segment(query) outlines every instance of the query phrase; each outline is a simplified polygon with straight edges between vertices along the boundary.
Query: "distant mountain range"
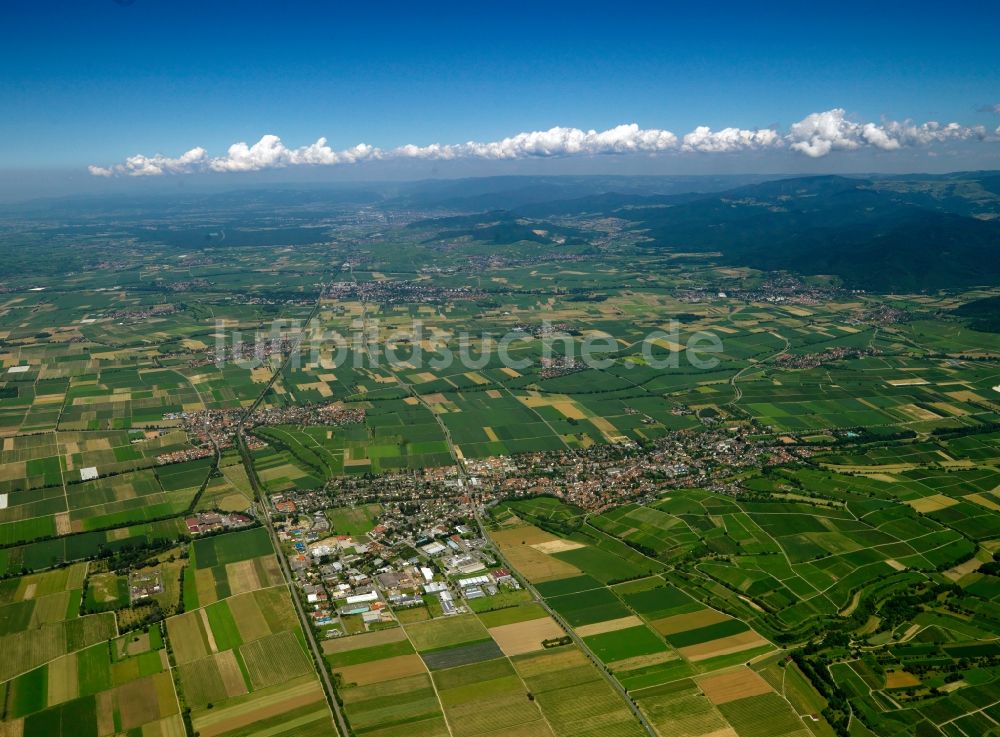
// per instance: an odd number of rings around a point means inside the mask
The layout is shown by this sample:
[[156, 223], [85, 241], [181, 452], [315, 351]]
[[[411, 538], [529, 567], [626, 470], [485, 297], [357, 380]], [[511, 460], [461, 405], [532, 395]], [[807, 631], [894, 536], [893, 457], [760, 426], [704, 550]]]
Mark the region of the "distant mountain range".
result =
[[989, 286], [1000, 283], [1000, 171], [930, 175], [781, 178], [762, 176], [514, 176], [465, 179], [274, 186], [219, 192], [49, 199], [0, 207], [0, 224], [34, 218], [46, 223], [45, 234], [85, 235], [113, 230], [142, 240], [194, 248], [214, 245], [224, 231], [227, 246], [264, 245], [279, 237], [283, 243], [314, 243], [321, 220], [357, 210], [385, 212], [387, 219], [427, 216], [408, 227], [429, 242], [467, 237], [499, 247], [516, 242], [536, 243], [541, 247], [581, 244], [592, 235], [584, 221], [597, 217], [616, 217], [642, 239], [642, 248], [712, 253], [719, 264], [837, 276], [848, 287], [884, 292]]
[[[846, 286], [876, 291], [912, 291], [996, 284], [1000, 274], [1000, 175], [994, 172], [928, 176], [855, 178], [826, 176], [756, 182], [719, 192], [658, 194], [627, 192], [592, 193], [581, 197], [525, 204], [503, 212], [484, 212], [477, 221], [495, 223], [481, 233], [494, 235], [498, 222], [531, 230], [530, 222], [522, 220], [584, 216], [618, 217], [648, 236], [648, 247], [720, 253], [720, 263], [839, 277]], [[477, 238], [476, 217], [465, 218], [463, 232]]]

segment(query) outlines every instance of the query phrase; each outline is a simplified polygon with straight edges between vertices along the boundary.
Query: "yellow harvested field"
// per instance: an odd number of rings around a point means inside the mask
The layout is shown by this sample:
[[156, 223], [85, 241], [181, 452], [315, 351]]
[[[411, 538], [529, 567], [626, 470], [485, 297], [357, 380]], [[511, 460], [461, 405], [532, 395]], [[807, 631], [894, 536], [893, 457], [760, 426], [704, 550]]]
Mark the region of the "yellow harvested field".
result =
[[24, 733], [23, 724], [23, 717], [22, 719], [0, 722], [0, 737], [23, 737]]
[[906, 502], [916, 511], [922, 513], [928, 513], [940, 510], [957, 504], [957, 501], [941, 494], [937, 494]]
[[621, 442], [629, 439], [625, 436], [606, 419], [601, 417], [592, 417], [588, 419], [595, 427], [603, 433], [609, 442]]
[[686, 737], [738, 737], [737, 732], [731, 727], [726, 727], [717, 729], [710, 732], [705, 732], [695, 735], [686, 735]]
[[870, 474], [866, 474], [866, 477], [881, 481], [888, 483], [898, 483], [900, 479], [896, 477], [889, 474], [879, 473], [872, 473]]
[[918, 406], [914, 404], [907, 404], [905, 405], [899, 405], [896, 409], [903, 411], [915, 419], [920, 420], [928, 421], [940, 419], [940, 415]]
[[58, 659], [49, 663], [48, 670], [48, 689], [47, 704], [51, 706], [75, 699], [79, 696], [77, 656], [73, 653]]
[[214, 506], [224, 512], [241, 512], [245, 511], [249, 503], [247, 497], [239, 493], [234, 493], [225, 496], [214, 501]]
[[[194, 570], [195, 580], [195, 584], [197, 592], [198, 600], [201, 606], [205, 606], [218, 600], [214, 574], [212, 570], [208, 568]], [[189, 575], [193, 572], [189, 568], [185, 575]]]
[[530, 581], [534, 583], [543, 581], [580, 575], [581, 571], [574, 566], [537, 550], [535, 545], [561, 540], [535, 527], [529, 525], [508, 528], [490, 533], [493, 539], [501, 549], [510, 564]]
[[737, 670], [705, 678], [698, 681], [698, 685], [713, 704], [718, 705], [744, 698], [772, 692], [771, 686], [755, 672], [745, 667]]
[[693, 662], [697, 662], [719, 656], [739, 652], [768, 644], [768, 642], [755, 632], [749, 631], [743, 633], [679, 649], [678, 652], [684, 657]]
[[499, 369], [508, 376], [512, 378], [517, 378], [521, 376], [521, 374], [512, 368], [506, 367]]
[[[506, 737], [552, 737], [553, 733], [545, 721], [537, 720], [506, 727], [499, 733]], [[464, 721], [461, 716], [457, 716], [456, 721]]]
[[892, 689], [895, 688], [902, 688], [915, 686], [919, 686], [921, 682], [915, 675], [904, 671], [888, 671], [886, 674], [886, 688]]
[[261, 367], [251, 369], [251, 381], [254, 383], [267, 383], [270, 379], [273, 373], [271, 369], [262, 365]]
[[278, 689], [273, 692], [257, 696], [248, 701], [228, 707], [216, 707], [199, 715], [194, 718], [194, 729], [203, 737], [214, 737], [225, 732], [249, 726], [259, 721], [301, 708], [322, 700], [323, 696], [317, 680], [313, 678], [304, 682]]
[[542, 640], [564, 637], [565, 633], [559, 625], [550, 617], [546, 616], [542, 618], [495, 627], [489, 630], [490, 634], [497, 643], [506, 656], [514, 656], [543, 649]]
[[966, 496], [965, 498], [993, 511], [1000, 511], [1000, 505], [991, 493], [984, 494], [974, 493]]
[[729, 617], [712, 609], [704, 609], [699, 611], [667, 617], [650, 622], [653, 628], [661, 635], [675, 634], [721, 622], [729, 619]]
[[181, 664], [194, 661], [207, 656], [209, 652], [208, 644], [202, 629], [201, 610], [196, 610], [167, 619], [167, 629], [177, 663]]
[[621, 672], [635, 670], [679, 659], [673, 651], [664, 651], [647, 655], [638, 656], [608, 663], [608, 667], [615, 672]]
[[557, 672], [563, 670], [589, 664], [587, 658], [579, 649], [572, 649], [559, 649], [542, 652], [530, 657], [513, 661], [517, 672], [524, 678], [531, 678], [535, 676]]
[[227, 696], [231, 698], [247, 693], [247, 687], [234, 651], [228, 650], [214, 656], [215, 662], [225, 688]]
[[211, 625], [208, 619], [207, 610], [203, 608], [199, 610], [203, 629], [210, 652], [214, 653], [218, 652], [218, 648]]
[[929, 405], [951, 416], [964, 416], [968, 413], [961, 408], [949, 403], [943, 402], [931, 402]]
[[406, 635], [402, 628], [393, 628], [329, 640], [323, 641], [323, 650], [325, 654], [340, 653], [406, 640]]
[[69, 590], [37, 598], [31, 621], [32, 626], [40, 626], [44, 624], [52, 624], [62, 621], [65, 617], [70, 595]]
[[142, 729], [142, 737], [186, 737], [186, 732], [182, 717], [178, 714], [174, 714], [158, 721], [144, 725]]
[[570, 551], [586, 547], [584, 544], [569, 540], [560, 539], [548, 541], [531, 545], [534, 549], [549, 555], [557, 553]]
[[944, 574], [950, 580], [957, 582], [965, 576], [977, 570], [983, 563], [975, 558], [973, 558], [947, 570]]
[[[151, 677], [159, 707], [160, 716], [166, 716], [179, 713], [180, 709], [177, 698], [174, 683], [170, 672], [165, 665], [165, 670]], [[161, 662], [166, 656], [164, 651]]]
[[528, 524], [517, 527], [490, 533], [491, 536], [498, 545], [524, 545], [533, 546], [542, 543], [557, 541], [561, 541], [561, 539], [537, 527]]
[[270, 629], [264, 616], [253, 594], [248, 593], [228, 599], [228, 605], [244, 642], [248, 642], [270, 634]]
[[887, 383], [892, 386], [914, 386], [925, 385], [929, 383], [927, 380], [917, 377], [911, 377], [913, 378], [908, 378], [892, 380], [888, 380]]
[[7, 482], [27, 477], [26, 466], [26, 461], [18, 461], [0, 465], [0, 481]]
[[258, 577], [255, 565], [255, 559], [251, 559], [232, 563], [226, 564], [226, 573], [232, 594], [240, 594], [249, 592], [261, 588], [262, 584]]
[[959, 390], [961, 391], [945, 392], [946, 395], [956, 400], [966, 402], [981, 402], [986, 400], [981, 395], [969, 390]]
[[115, 733], [114, 713], [114, 700], [115, 692], [111, 690], [100, 692], [96, 696], [96, 708], [98, 733], [101, 735], [109, 735]]
[[631, 627], [642, 625], [642, 620], [633, 615], [581, 626], [575, 628], [576, 633], [581, 637], [585, 637], [617, 631]]
[[417, 654], [409, 654], [356, 665], [346, 666], [336, 671], [341, 675], [342, 682], [346, 685], [351, 684], [360, 686], [414, 675], [427, 672], [423, 660]]
[[571, 401], [558, 401], [551, 405], [567, 418], [579, 420], [586, 419], [586, 415], [584, 412], [578, 405]]
[[[149, 722], [156, 721], [162, 718], [155, 680], [156, 675], [132, 681], [117, 688], [116, 699], [121, 719], [122, 730], [129, 730]], [[170, 678], [169, 674], [157, 674], [164, 675]]]
[[685, 350], [685, 346], [679, 343], [661, 338], [657, 338], [651, 341], [651, 343], [657, 346], [673, 352], [682, 352]]

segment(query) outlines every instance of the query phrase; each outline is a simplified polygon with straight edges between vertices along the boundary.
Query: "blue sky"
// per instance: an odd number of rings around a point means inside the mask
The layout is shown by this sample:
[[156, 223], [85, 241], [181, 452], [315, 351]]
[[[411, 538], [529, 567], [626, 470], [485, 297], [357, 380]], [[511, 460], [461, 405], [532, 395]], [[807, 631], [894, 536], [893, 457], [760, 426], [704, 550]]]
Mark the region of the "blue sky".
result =
[[[625, 123], [684, 134], [698, 126], [784, 129], [808, 115], [841, 107], [852, 121], [953, 121], [994, 131], [1000, 116], [983, 108], [1000, 103], [1000, 66], [995, 55], [1000, 2], [963, 2], [952, 4], [713, 3], [703, 8], [657, 3], [474, 4], [372, 3], [365, 7], [303, 1], [222, 3], [175, 0], [78, 0], [74, 2], [8, 0], [4, 5], [0, 84], [0, 169], [83, 169], [89, 164], [110, 165], [136, 153], [175, 156], [197, 146], [219, 156], [235, 141], [256, 142], [263, 134], [276, 134], [290, 147], [307, 145], [324, 135], [336, 151], [363, 142], [386, 149], [402, 145], [496, 140], [522, 132], [561, 126], [601, 130]], [[952, 168], [997, 165], [997, 142], [960, 147]], [[918, 166], [921, 156], [908, 155], [907, 165]]]

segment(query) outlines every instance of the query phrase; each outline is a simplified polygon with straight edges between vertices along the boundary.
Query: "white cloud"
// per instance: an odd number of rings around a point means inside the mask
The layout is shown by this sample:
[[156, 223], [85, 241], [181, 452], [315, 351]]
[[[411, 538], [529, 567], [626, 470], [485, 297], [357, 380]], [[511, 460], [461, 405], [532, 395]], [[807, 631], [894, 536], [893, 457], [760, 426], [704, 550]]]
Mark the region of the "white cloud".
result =
[[472, 141], [466, 143], [446, 145], [437, 144], [421, 147], [409, 145], [395, 149], [388, 155], [395, 157], [449, 160], [458, 158], [503, 159], [580, 155], [616, 154], [642, 152], [653, 153], [671, 150], [677, 146], [677, 136], [670, 131], [655, 129], [641, 129], [635, 124], [626, 124], [602, 132], [586, 131], [575, 128], [554, 127], [546, 131], [525, 132], [494, 142], [481, 143]]
[[207, 152], [202, 147], [195, 147], [176, 158], [172, 158], [159, 154], [149, 157], [140, 154], [129, 157], [122, 163], [109, 167], [90, 166], [89, 170], [92, 175], [105, 177], [117, 175], [142, 176], [157, 176], [167, 173], [188, 173], [202, 168], [207, 159]]
[[813, 158], [825, 156], [834, 150], [854, 150], [861, 146], [861, 126], [848, 120], [843, 109], [838, 108], [823, 112], [810, 114], [802, 120], [791, 125], [788, 137], [791, 142], [790, 148]]
[[723, 153], [754, 149], [777, 147], [783, 146], [783, 141], [777, 131], [770, 129], [748, 130], [729, 127], [715, 132], [708, 127], [701, 125], [683, 137], [682, 151], [713, 153]]
[[884, 124], [888, 134], [900, 141], [902, 145], [926, 145], [954, 140], [984, 139], [987, 135], [984, 126], [965, 127], [955, 123], [942, 125], [933, 121], [917, 126], [907, 121], [903, 123], [892, 122]]
[[543, 131], [524, 132], [492, 142], [470, 142], [456, 144], [406, 145], [387, 150], [363, 144], [339, 151], [332, 149], [325, 138], [298, 148], [288, 148], [277, 135], [268, 134], [252, 145], [242, 142], [231, 145], [224, 156], [209, 157], [204, 148], [195, 147], [178, 157], [134, 155], [123, 162], [109, 167], [92, 165], [88, 169], [93, 176], [155, 176], [203, 171], [241, 172], [297, 166], [334, 166], [380, 159], [454, 160], [459, 159], [508, 160], [524, 158], [637, 154], [716, 154], [787, 147], [793, 151], [816, 159], [837, 151], [849, 151], [869, 147], [883, 152], [960, 140], [991, 139], [984, 126], [968, 127], [955, 123], [942, 124], [933, 121], [917, 125], [909, 121], [857, 122], [849, 118], [843, 108], [811, 114], [790, 126], [786, 135], [769, 128], [753, 130], [729, 127], [716, 131], [701, 125], [680, 138], [667, 129], [642, 129], [636, 124], [625, 124], [603, 131], [558, 127]]
[[849, 119], [843, 109], [838, 108], [820, 113], [814, 113], [791, 126], [788, 136], [791, 149], [814, 158], [822, 157], [835, 150], [856, 150], [867, 145], [885, 151], [894, 151], [911, 146], [921, 146], [958, 140], [985, 139], [988, 134], [983, 126], [968, 127], [955, 123], [942, 124], [932, 121], [918, 125], [910, 122], [857, 123]]
[[331, 165], [356, 162], [371, 158], [376, 158], [381, 154], [378, 150], [365, 144], [359, 144], [353, 148], [338, 152], [329, 147], [325, 138], [321, 138], [311, 145], [292, 149], [287, 148], [278, 136], [266, 135], [250, 147], [245, 141], [230, 146], [226, 156], [210, 159], [206, 166], [213, 171], [228, 172], [254, 171], [300, 165]]

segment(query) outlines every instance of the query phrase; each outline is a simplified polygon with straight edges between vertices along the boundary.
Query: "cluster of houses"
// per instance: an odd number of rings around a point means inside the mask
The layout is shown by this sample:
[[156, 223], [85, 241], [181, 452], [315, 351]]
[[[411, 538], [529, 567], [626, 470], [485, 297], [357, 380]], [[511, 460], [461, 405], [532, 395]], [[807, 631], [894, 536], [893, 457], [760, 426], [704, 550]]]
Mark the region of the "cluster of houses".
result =
[[[469, 601], [520, 588], [516, 579], [505, 569], [489, 570], [496, 563], [485, 550], [486, 541], [464, 525], [447, 526], [440, 524], [422, 530], [418, 535], [388, 545], [383, 526], [376, 526], [363, 538], [331, 534], [328, 520], [321, 511], [311, 514], [290, 514], [275, 526], [286, 551], [295, 582], [303, 597], [314, 623], [331, 637], [378, 628], [394, 621], [393, 611], [439, 603], [442, 615], [465, 613]], [[290, 500], [277, 500], [276, 506]]]
[[233, 530], [251, 526], [255, 521], [253, 517], [243, 513], [222, 513], [210, 511], [198, 513], [184, 520], [188, 533], [192, 535], [199, 535], [226, 530]]
[[134, 604], [145, 601], [164, 592], [163, 582], [161, 569], [158, 567], [144, 568], [130, 571], [128, 580], [130, 597], [130, 602]]

